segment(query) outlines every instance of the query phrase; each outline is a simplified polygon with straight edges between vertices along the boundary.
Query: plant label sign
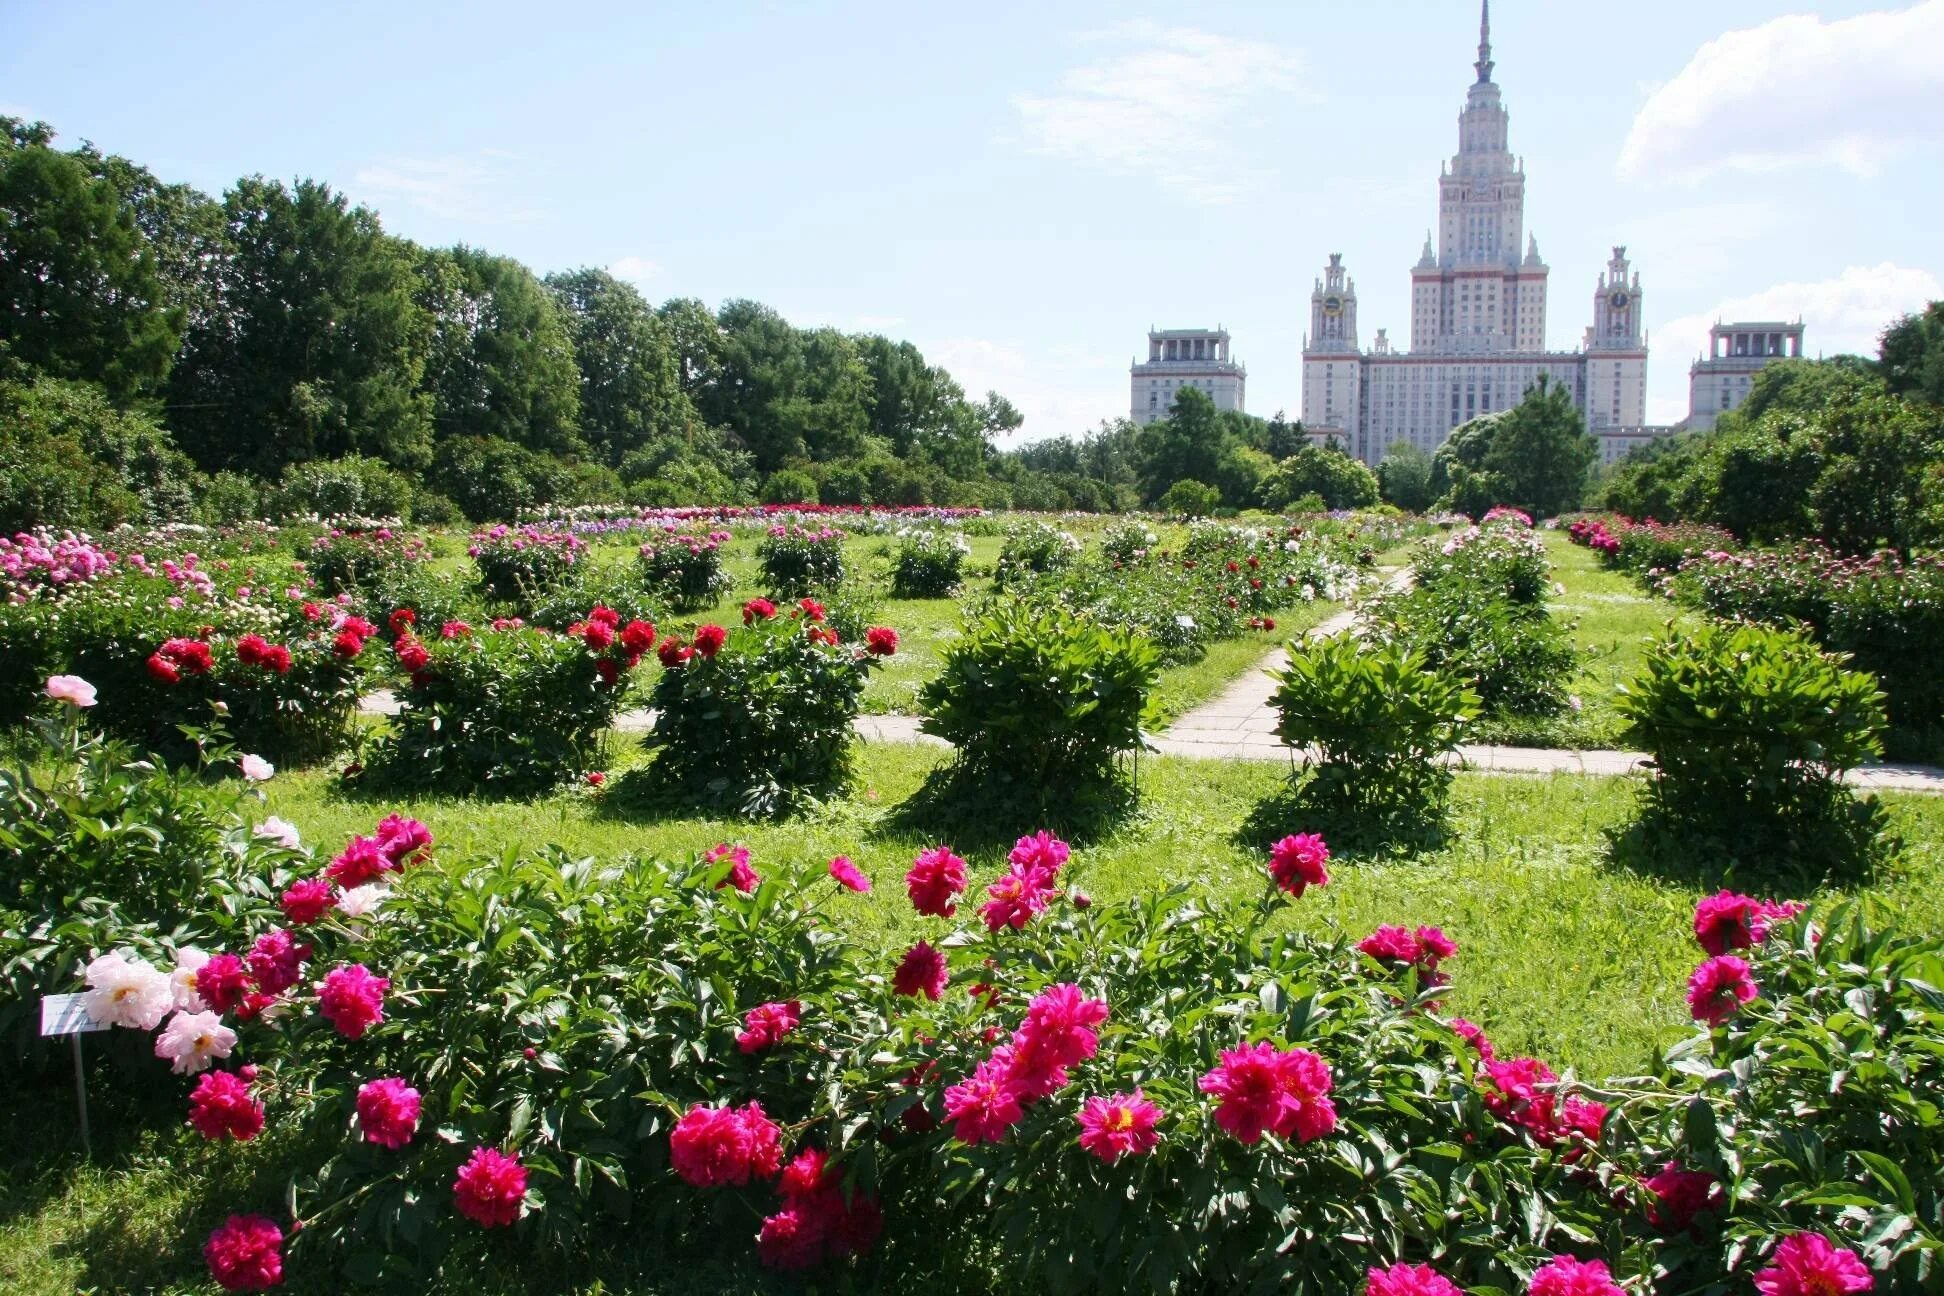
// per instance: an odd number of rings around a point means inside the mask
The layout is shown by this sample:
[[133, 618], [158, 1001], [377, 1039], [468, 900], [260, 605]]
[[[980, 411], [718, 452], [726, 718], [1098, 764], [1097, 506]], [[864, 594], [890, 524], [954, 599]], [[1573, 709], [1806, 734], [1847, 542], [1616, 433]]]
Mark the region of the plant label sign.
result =
[[40, 1035], [44, 1037], [76, 1035], [82, 1033], [109, 1030], [108, 1024], [96, 1021], [87, 1013], [84, 993], [44, 995], [41, 1002]]

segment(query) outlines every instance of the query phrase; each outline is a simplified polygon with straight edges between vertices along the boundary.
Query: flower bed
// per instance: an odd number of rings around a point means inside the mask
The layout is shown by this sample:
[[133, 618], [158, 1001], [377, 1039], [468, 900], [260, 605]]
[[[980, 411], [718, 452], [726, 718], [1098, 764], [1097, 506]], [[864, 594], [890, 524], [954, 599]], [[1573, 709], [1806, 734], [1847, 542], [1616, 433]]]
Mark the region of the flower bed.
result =
[[368, 531], [348, 531], [334, 528], [313, 540], [306, 556], [305, 568], [323, 594], [332, 595], [346, 591], [375, 591], [397, 580], [402, 570], [424, 561], [432, 555], [424, 538], [402, 535], [385, 526]]
[[766, 593], [775, 598], [801, 598], [820, 590], [833, 590], [841, 584], [844, 574], [843, 544], [845, 532], [827, 526], [803, 527], [792, 522], [774, 525], [769, 528], [758, 548]]
[[732, 582], [722, 566], [722, 549], [731, 537], [728, 531], [713, 529], [703, 534], [675, 533], [641, 544], [637, 552], [637, 567], [641, 583], [651, 597], [663, 599], [672, 610], [687, 611], [709, 606], [728, 592]]
[[1565, 527], [1572, 542], [1595, 550], [1607, 566], [1645, 576], [1671, 572], [1689, 557], [1737, 552], [1742, 546], [1733, 534], [1720, 528], [1698, 523], [1663, 524], [1652, 520], [1636, 521], [1617, 515], [1601, 515], [1577, 518]]
[[566, 578], [586, 548], [586, 543], [572, 533], [555, 531], [529, 525], [515, 529], [501, 524], [474, 533], [467, 551], [477, 567], [479, 587], [488, 598], [517, 605], [529, 604]]

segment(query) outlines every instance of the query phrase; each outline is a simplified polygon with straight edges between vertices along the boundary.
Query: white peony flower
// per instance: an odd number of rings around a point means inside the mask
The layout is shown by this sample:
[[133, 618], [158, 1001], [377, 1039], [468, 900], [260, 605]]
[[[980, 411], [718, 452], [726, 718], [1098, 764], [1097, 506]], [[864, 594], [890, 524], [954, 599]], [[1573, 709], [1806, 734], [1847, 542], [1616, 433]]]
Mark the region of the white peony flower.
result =
[[270, 816], [256, 826], [253, 831], [256, 837], [273, 841], [285, 849], [298, 850], [301, 844], [298, 828], [277, 816]]
[[158, 1036], [155, 1047], [156, 1056], [170, 1061], [175, 1074], [193, 1074], [209, 1069], [214, 1060], [229, 1057], [237, 1041], [236, 1033], [224, 1024], [214, 1011], [191, 1012], [177, 1011]]
[[209, 960], [209, 954], [194, 947], [184, 947], [178, 951], [176, 967], [169, 978], [175, 1008], [180, 1011], [201, 1012], [208, 1008], [196, 989], [196, 975]]
[[275, 768], [271, 763], [257, 754], [247, 754], [240, 758], [239, 764], [244, 779], [254, 782], [268, 781], [275, 774]]
[[45, 689], [46, 697], [65, 702], [77, 708], [87, 708], [96, 705], [97, 698], [95, 686], [83, 678], [75, 675], [53, 675], [48, 678]]
[[385, 889], [377, 883], [367, 883], [345, 890], [339, 897], [336, 908], [348, 918], [359, 919], [372, 915], [385, 900]]
[[119, 950], [98, 957], [89, 964], [85, 974], [89, 988], [84, 1001], [89, 1016], [97, 1022], [143, 1030], [153, 1030], [173, 1007], [173, 992], [169, 978], [142, 959]]

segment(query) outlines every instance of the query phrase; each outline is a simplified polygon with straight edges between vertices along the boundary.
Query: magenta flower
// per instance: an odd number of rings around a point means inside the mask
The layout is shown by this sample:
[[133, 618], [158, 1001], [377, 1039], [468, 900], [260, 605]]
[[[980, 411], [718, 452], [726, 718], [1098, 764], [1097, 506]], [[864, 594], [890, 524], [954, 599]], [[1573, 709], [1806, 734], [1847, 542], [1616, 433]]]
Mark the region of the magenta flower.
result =
[[1650, 1197], [1644, 1209], [1649, 1223], [1666, 1234], [1678, 1234], [1689, 1230], [1700, 1213], [1719, 1210], [1725, 1197], [1716, 1177], [1706, 1172], [1682, 1169], [1678, 1162], [1668, 1161], [1659, 1172], [1643, 1181]]
[[1765, 1296], [1838, 1296], [1871, 1290], [1874, 1285], [1873, 1276], [1853, 1251], [1836, 1247], [1823, 1235], [1812, 1233], [1797, 1233], [1784, 1238], [1774, 1252], [1771, 1265], [1755, 1274], [1754, 1285]]
[[725, 886], [732, 886], [738, 891], [745, 894], [755, 891], [760, 880], [750, 864], [750, 850], [745, 846], [726, 843], [720, 843], [705, 854], [704, 863], [712, 866], [727, 858], [733, 863], [728, 876], [715, 885], [718, 890]]
[[1365, 1296], [1463, 1296], [1462, 1290], [1427, 1265], [1415, 1266], [1399, 1262], [1381, 1270], [1373, 1267], [1368, 1270]]
[[1743, 1006], [1757, 997], [1758, 991], [1747, 962], [1733, 955], [1722, 955], [1705, 960], [1689, 978], [1687, 1000], [1694, 1018], [1711, 1026], [1718, 1026], [1737, 1014]]
[[893, 975], [893, 989], [898, 995], [915, 996], [921, 995], [935, 1002], [940, 999], [949, 978], [948, 965], [943, 955], [928, 943], [920, 941], [907, 951]]
[[1583, 1262], [1568, 1256], [1559, 1256], [1534, 1273], [1528, 1291], [1530, 1296], [1626, 1296], [1625, 1292], [1613, 1279], [1605, 1264], [1598, 1260]]
[[1327, 1066], [1317, 1054], [1303, 1049], [1279, 1050], [1266, 1041], [1222, 1052], [1219, 1065], [1199, 1080], [1200, 1089], [1220, 1099], [1214, 1117], [1216, 1124], [1245, 1144], [1254, 1144], [1267, 1132], [1306, 1143], [1335, 1129], [1335, 1108], [1328, 1096], [1333, 1083]]
[[203, 1248], [203, 1255], [213, 1278], [227, 1291], [262, 1291], [280, 1285], [283, 1278], [283, 1233], [274, 1221], [259, 1215], [232, 1215], [210, 1235]]
[[746, 1054], [767, 1050], [779, 1042], [800, 1024], [802, 1006], [798, 1000], [765, 1003], [751, 1009], [744, 1017], [744, 1030], [737, 1035], [739, 1049]]
[[918, 854], [906, 876], [908, 895], [918, 913], [939, 917], [952, 917], [956, 911], [956, 897], [965, 890], [966, 882], [966, 861], [952, 852], [950, 846], [939, 846]]
[[393, 1149], [401, 1148], [413, 1139], [421, 1114], [421, 1095], [401, 1078], [388, 1077], [369, 1081], [358, 1090], [355, 1102], [358, 1125], [365, 1141]]
[[1300, 897], [1309, 885], [1323, 886], [1329, 882], [1325, 865], [1330, 857], [1327, 845], [1322, 837], [1316, 834], [1299, 834], [1285, 837], [1273, 845], [1270, 851], [1269, 872], [1278, 887], [1295, 897]]
[[944, 1098], [947, 1115], [955, 1123], [954, 1138], [969, 1146], [999, 1141], [1010, 1127], [1023, 1117], [1020, 1095], [1011, 1082], [1009, 1050], [999, 1049], [976, 1069], [972, 1076], [946, 1089]]
[[781, 1167], [781, 1130], [765, 1115], [759, 1103], [753, 1102], [742, 1108], [692, 1106], [678, 1121], [670, 1136], [670, 1164], [684, 1181], [696, 1187], [742, 1186], [753, 1178], [766, 1179], [776, 1176]]
[[1080, 1146], [1110, 1165], [1124, 1155], [1140, 1155], [1151, 1151], [1160, 1141], [1155, 1129], [1164, 1112], [1138, 1088], [1132, 1092], [1089, 1097], [1077, 1117], [1081, 1127]]
[[867, 893], [872, 890], [871, 880], [846, 856], [839, 855], [831, 859], [828, 866], [830, 876], [842, 886], [854, 892]]
[[264, 1105], [250, 1094], [248, 1083], [233, 1072], [210, 1071], [203, 1074], [191, 1096], [188, 1123], [207, 1140], [233, 1139], [246, 1142], [261, 1132], [265, 1122]]
[[527, 1191], [527, 1173], [516, 1154], [503, 1153], [494, 1148], [482, 1146], [475, 1149], [469, 1160], [459, 1169], [454, 1182], [455, 1206], [459, 1213], [485, 1228], [510, 1226], [518, 1220]]
[[360, 963], [334, 967], [319, 985], [319, 1009], [339, 1033], [349, 1039], [358, 1039], [373, 1025], [384, 1020], [383, 1000], [390, 983], [387, 979], [375, 976]]

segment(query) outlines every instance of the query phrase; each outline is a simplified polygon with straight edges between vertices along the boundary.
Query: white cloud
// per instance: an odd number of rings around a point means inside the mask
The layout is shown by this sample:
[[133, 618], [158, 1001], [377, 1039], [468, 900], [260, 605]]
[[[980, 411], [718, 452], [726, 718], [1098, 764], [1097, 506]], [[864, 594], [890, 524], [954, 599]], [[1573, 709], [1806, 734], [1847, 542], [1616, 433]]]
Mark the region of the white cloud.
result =
[[997, 390], [1017, 407], [1025, 420], [1010, 445], [1063, 435], [1077, 437], [1095, 428], [1102, 419], [1124, 416], [1127, 410], [1128, 383], [1124, 359], [1088, 355], [1068, 348], [1036, 350], [1017, 343], [974, 338], [916, 340], [929, 363], [944, 367], [973, 399], [982, 399], [988, 390]]
[[522, 224], [543, 214], [541, 209], [512, 196], [520, 187], [514, 156], [499, 150], [483, 150], [471, 156], [430, 159], [389, 159], [361, 169], [354, 175], [350, 190], [380, 210], [406, 208], [438, 219], [493, 225]]
[[1750, 295], [1721, 301], [1713, 310], [1676, 319], [1658, 327], [1650, 339], [1657, 366], [1670, 365], [1681, 375], [1682, 394], [1669, 393], [1654, 398], [1647, 413], [1652, 422], [1674, 422], [1686, 416], [1685, 377], [1687, 365], [1706, 353], [1709, 328], [1717, 322], [1802, 320], [1806, 328], [1804, 346], [1809, 355], [1850, 353], [1875, 356], [1880, 331], [1901, 314], [1922, 308], [1927, 301], [1944, 296], [1944, 286], [1932, 272], [1886, 262], [1872, 267], [1849, 267], [1833, 278], [1812, 282], [1781, 283]]
[[1944, 141], [1944, 0], [1927, 0], [1908, 9], [1872, 12], [1828, 23], [1814, 15], [1788, 15], [1755, 27], [1728, 32], [1703, 46], [1672, 80], [1654, 90], [1639, 110], [1618, 158], [1622, 178], [1696, 181], [1722, 171], [1770, 171], [1801, 164], [1828, 164], [1867, 177], [1909, 148]]
[[617, 278], [640, 284], [656, 278], [663, 273], [664, 267], [658, 262], [636, 255], [629, 255], [618, 258], [607, 266], [608, 271]]
[[1197, 202], [1219, 204], [1236, 200], [1256, 177], [1236, 167], [1233, 150], [1221, 146], [1237, 125], [1247, 123], [1251, 104], [1272, 93], [1300, 94], [1301, 56], [1273, 45], [1137, 20], [1086, 38], [1118, 47], [1101, 60], [1062, 72], [1053, 93], [1016, 95], [1013, 100], [1030, 151], [1090, 165], [1114, 174], [1147, 176]]

